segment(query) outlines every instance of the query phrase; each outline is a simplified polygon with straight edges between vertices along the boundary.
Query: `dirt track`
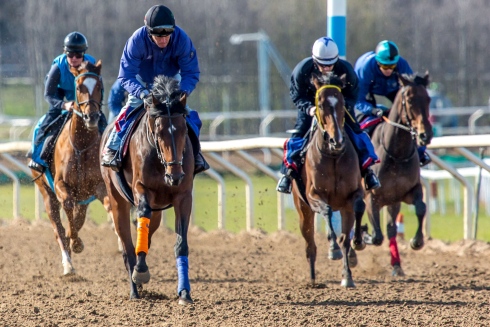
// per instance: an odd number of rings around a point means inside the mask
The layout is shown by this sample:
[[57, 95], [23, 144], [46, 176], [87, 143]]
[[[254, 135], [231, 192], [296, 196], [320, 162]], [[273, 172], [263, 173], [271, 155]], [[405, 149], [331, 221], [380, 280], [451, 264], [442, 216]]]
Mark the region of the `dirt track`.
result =
[[306, 285], [309, 278], [303, 240], [298, 236], [285, 233], [265, 235], [258, 232], [234, 235], [222, 232], [204, 233], [194, 228], [190, 234], [190, 274], [194, 306], [178, 306], [176, 294], [176, 272], [173, 254], [174, 233], [161, 229], [155, 234], [147, 261], [152, 275], [150, 283], [146, 285], [142, 300], [129, 301], [128, 280], [121, 255], [117, 251], [116, 237], [108, 226], [97, 227], [88, 222], [82, 230], [81, 236], [85, 244], [84, 252], [73, 257], [77, 277], [62, 277], [61, 256], [50, 226], [47, 222], [32, 225], [21, 221], [0, 226], [0, 270], [1, 274], [0, 299], [0, 326], [354, 326], [490, 326], [490, 245], [480, 242], [462, 242], [446, 245], [438, 241], [429, 241], [423, 250], [414, 253], [404, 242], [400, 245], [403, 266], [407, 277], [391, 278], [387, 244], [379, 248], [370, 247], [358, 254], [359, 266], [352, 271], [357, 288], [346, 290], [340, 287], [341, 262], [328, 261], [326, 237], [317, 235], [319, 257], [317, 261], [317, 281], [325, 287], [311, 288]]

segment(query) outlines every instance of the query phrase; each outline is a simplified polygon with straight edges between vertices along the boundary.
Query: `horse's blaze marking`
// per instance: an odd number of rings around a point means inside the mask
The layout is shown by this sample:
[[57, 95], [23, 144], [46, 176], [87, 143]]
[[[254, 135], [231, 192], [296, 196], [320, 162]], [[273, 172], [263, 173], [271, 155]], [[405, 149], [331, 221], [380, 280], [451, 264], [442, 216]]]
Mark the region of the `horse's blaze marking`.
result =
[[83, 85], [85, 85], [86, 86], [88, 90], [90, 95], [92, 95], [93, 92], [97, 83], [97, 80], [94, 78], [88, 77], [83, 81]]
[[171, 133], [176, 130], [175, 126], [172, 124], [171, 124], [168, 130], [169, 133]]
[[[328, 96], [327, 99], [329, 103], [330, 103], [333, 108], [335, 108], [338, 102], [338, 99], [334, 96]], [[343, 140], [341, 128], [340, 123], [337, 127], [338, 132], [340, 136], [340, 142], [344, 141]], [[333, 113], [334, 119], [337, 120], [337, 113], [334, 109]]]

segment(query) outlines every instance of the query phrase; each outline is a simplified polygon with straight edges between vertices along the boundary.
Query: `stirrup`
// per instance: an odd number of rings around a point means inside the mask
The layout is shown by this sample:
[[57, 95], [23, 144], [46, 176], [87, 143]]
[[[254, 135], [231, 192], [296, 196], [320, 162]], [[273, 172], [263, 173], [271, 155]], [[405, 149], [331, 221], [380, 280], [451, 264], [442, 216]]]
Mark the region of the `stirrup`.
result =
[[101, 165], [105, 167], [108, 167], [117, 172], [118, 172], [121, 166], [121, 162], [118, 160], [117, 155], [117, 151], [113, 150], [114, 149], [107, 148], [104, 152], [104, 153], [101, 160]]
[[45, 167], [31, 159], [29, 163], [28, 162], [28, 167], [42, 174], [43, 173], [45, 172], [46, 168], [47, 167]]

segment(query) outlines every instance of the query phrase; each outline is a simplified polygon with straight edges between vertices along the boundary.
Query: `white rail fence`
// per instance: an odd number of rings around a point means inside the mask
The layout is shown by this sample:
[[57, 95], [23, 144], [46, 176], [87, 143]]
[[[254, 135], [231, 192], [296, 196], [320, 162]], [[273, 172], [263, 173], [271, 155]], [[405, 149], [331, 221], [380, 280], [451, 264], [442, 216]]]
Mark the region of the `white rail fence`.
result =
[[[275, 180], [279, 179], [280, 173], [267, 166], [271, 153], [282, 158], [282, 150], [285, 138], [277, 137], [260, 137], [247, 139], [219, 141], [202, 142], [202, 149], [208, 159], [217, 163], [226, 170], [241, 178], [245, 182], [246, 210], [246, 228], [251, 231], [254, 227], [253, 196], [253, 184], [247, 173], [226, 160], [222, 153], [234, 152], [246, 162]], [[485, 148], [490, 147], [490, 134], [474, 135], [437, 137], [433, 139], [429, 149], [452, 149], [485, 171], [490, 173], [490, 166], [471, 152], [468, 148]], [[428, 152], [435, 165], [448, 173], [456, 180], [460, 182], [463, 188], [463, 239], [475, 239], [476, 232], [472, 218], [474, 211], [474, 189], [471, 183], [465, 178], [461, 172], [439, 158], [430, 151]], [[25, 163], [18, 161], [9, 154], [13, 152], [27, 152], [30, 148], [30, 142], [11, 142], [0, 144], [0, 155], [7, 161], [26, 173], [31, 174]], [[211, 169], [205, 173], [217, 182], [218, 188], [218, 228], [225, 229], [225, 219], [226, 193], [224, 180], [217, 170]], [[430, 208], [431, 204], [429, 182], [441, 178], [441, 171], [422, 169], [422, 180], [425, 190], [425, 200], [428, 206], [425, 229], [426, 236], [430, 236]], [[19, 218], [20, 184], [14, 173], [5, 167], [0, 165], [0, 170], [12, 179], [14, 188], [13, 203], [13, 216]], [[285, 205], [286, 195], [278, 193], [277, 198], [277, 229], [282, 231], [285, 227]], [[261, 148], [264, 152], [264, 162], [248, 154], [246, 150], [256, 150]], [[41, 217], [40, 196], [36, 188], [35, 214], [37, 219]]]

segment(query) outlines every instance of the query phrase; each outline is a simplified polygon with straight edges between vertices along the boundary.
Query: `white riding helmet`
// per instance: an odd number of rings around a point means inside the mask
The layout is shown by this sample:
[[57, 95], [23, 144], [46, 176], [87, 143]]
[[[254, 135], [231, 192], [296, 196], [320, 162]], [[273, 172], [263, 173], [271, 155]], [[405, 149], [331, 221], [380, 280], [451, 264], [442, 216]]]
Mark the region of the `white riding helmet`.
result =
[[339, 53], [338, 47], [333, 39], [329, 37], [323, 37], [316, 40], [312, 48], [312, 58], [317, 62], [322, 65], [333, 65], [338, 61]]

